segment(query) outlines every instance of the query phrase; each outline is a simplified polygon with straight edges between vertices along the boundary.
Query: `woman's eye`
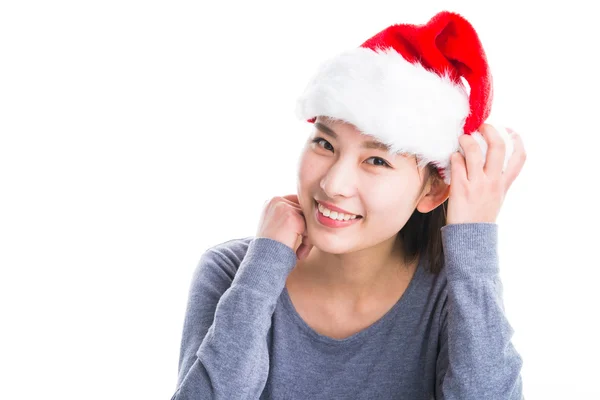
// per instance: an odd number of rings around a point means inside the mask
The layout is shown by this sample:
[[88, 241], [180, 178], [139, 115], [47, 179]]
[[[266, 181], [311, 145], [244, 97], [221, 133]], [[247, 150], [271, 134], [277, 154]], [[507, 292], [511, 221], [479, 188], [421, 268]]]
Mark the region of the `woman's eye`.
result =
[[324, 147], [326, 150], [330, 150], [333, 151], [333, 148], [329, 142], [324, 139], [320, 137], [316, 137], [316, 138], [312, 140], [312, 143], [317, 143], [315, 144], [320, 145], [321, 142], [326, 144], [324, 145], [329, 147], [330, 148]]
[[381, 164], [372, 164], [378, 166], [383, 166], [389, 168], [391, 168], [391, 166], [383, 159], [379, 157], [372, 157], [368, 159], [371, 160], [376, 160], [381, 161]]
[[[326, 140], [320, 137], [317, 137], [312, 140], [312, 143], [319, 145], [323, 144], [323, 148], [327, 150], [333, 151], [333, 148], [331, 144]], [[379, 157], [372, 157], [368, 159], [371, 160], [376, 160], [380, 162], [379, 164], [376, 163], [371, 165], [379, 166], [383, 166], [387, 168], [391, 168], [391, 165], [388, 163], [383, 159]]]

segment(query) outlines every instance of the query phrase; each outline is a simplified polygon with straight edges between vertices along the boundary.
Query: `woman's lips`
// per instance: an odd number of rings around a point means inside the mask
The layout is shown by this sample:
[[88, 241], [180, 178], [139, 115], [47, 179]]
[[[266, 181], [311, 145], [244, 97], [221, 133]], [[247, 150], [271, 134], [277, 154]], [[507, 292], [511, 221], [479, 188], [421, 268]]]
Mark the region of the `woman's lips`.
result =
[[351, 219], [347, 221], [343, 220], [334, 220], [325, 216], [319, 212], [318, 207], [318, 203], [315, 202], [316, 206], [315, 207], [315, 217], [319, 223], [327, 227], [334, 228], [338, 228], [347, 227], [352, 225], [356, 223], [362, 219], [362, 217], [358, 217], [354, 219]]
[[321, 205], [326, 208], [330, 209], [328, 210], [334, 211], [348, 215], [356, 215], [358, 218], [360, 215], [353, 213], [350, 212], [340, 208], [330, 203], [329, 203], [322, 201], [316, 201], [317, 205]]

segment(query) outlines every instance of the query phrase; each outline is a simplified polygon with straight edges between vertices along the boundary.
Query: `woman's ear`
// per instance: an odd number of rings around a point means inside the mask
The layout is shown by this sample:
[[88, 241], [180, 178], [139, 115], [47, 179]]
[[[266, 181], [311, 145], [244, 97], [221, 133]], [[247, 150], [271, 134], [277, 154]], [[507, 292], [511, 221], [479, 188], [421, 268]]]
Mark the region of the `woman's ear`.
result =
[[450, 185], [446, 184], [443, 180], [437, 177], [431, 177], [424, 190], [419, 201], [418, 201], [416, 209], [420, 212], [425, 214], [433, 210], [443, 203], [448, 199], [450, 192]]

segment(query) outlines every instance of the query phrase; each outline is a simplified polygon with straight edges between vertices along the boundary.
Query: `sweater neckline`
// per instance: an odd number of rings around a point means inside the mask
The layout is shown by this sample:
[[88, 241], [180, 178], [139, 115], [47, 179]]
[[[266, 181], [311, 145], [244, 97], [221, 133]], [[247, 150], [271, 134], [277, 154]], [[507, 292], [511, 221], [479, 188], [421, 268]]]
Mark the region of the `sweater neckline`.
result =
[[387, 313], [367, 327], [343, 339], [338, 339], [328, 336], [319, 333], [306, 323], [294, 306], [286, 286], [284, 286], [282, 293], [282, 300], [285, 307], [286, 307], [297, 324], [309, 337], [319, 342], [331, 345], [340, 346], [349, 344], [360, 341], [364, 338], [369, 337], [393, 321], [396, 314], [402, 309], [402, 305], [408, 301], [408, 299], [416, 289], [415, 288], [421, 280], [424, 270], [424, 257], [419, 256], [419, 261], [415, 272], [403, 294]]

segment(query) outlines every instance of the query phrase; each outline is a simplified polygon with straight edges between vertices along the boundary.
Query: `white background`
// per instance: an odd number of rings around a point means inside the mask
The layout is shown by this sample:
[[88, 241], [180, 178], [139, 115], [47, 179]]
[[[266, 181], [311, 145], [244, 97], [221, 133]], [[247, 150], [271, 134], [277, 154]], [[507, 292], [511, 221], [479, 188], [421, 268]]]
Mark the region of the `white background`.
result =
[[515, 331], [513, 342], [524, 359], [523, 375], [526, 399], [599, 399], [598, 294], [598, 213], [597, 209], [599, 74], [597, 19], [585, 2], [569, 1], [555, 5], [533, 2], [430, 1], [424, 2], [378, 1], [227, 2], [171, 1], [4, 1], [0, 7], [0, 382], [0, 399], [169, 399], [175, 390], [181, 333], [191, 275], [204, 249], [224, 241], [254, 235], [263, 202], [273, 196], [295, 193], [296, 160], [310, 127], [294, 118], [295, 101], [320, 61], [357, 45], [393, 23], [423, 23], [442, 9], [460, 12], [474, 24], [486, 49], [495, 81], [495, 99], [491, 118], [522, 133], [528, 155], [526, 166], [510, 190], [499, 219], [501, 266], [507, 315]]

